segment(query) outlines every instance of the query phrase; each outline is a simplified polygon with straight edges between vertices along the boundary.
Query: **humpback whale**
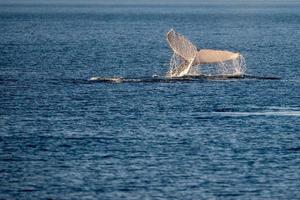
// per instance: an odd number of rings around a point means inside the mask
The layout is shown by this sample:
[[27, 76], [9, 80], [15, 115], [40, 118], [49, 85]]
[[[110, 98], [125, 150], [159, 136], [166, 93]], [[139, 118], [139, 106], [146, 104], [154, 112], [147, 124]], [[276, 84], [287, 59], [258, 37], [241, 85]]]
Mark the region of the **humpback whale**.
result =
[[211, 80], [247, 79], [259, 79], [274, 80], [281, 79], [278, 77], [268, 77], [256, 76], [245, 74], [246, 68], [245, 60], [241, 53], [224, 50], [202, 49], [197, 48], [193, 43], [184, 36], [172, 29], [167, 32], [167, 41], [173, 53], [170, 62], [170, 69], [164, 77], [160, 77], [156, 76], [152, 77], [129, 78], [123, 77], [93, 77], [88, 80], [90, 81], [112, 83], [121, 83], [128, 82], [132, 83], [145, 82], [167, 82], [188, 81]]

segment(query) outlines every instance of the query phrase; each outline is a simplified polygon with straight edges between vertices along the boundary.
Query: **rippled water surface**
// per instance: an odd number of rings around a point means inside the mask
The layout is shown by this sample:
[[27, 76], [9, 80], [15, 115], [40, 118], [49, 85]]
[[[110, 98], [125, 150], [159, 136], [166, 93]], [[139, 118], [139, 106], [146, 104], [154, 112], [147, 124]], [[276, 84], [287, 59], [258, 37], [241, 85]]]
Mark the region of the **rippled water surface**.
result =
[[[0, 199], [7, 199], [94, 199], [166, 199], [300, 199], [300, 193], [300, 46], [300, 4], [279, 5], [233, 4], [194, 4], [192, 5], [98, 5], [1, 5], [0, 10], [0, 162]], [[282, 80], [202, 80], [190, 82], [173, 82], [103, 83], [86, 81], [93, 76], [110, 77], [114, 76], [139, 77], [163, 76], [167, 71], [171, 54], [164, 35], [172, 27], [186, 35], [200, 47], [238, 51], [246, 57], [248, 75], [279, 76]]]

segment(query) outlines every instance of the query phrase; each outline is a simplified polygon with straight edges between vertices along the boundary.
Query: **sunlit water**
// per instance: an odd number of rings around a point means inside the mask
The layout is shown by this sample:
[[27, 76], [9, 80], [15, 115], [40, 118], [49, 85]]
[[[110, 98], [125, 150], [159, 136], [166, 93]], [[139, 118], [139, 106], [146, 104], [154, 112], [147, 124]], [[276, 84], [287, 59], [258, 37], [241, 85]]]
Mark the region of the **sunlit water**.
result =
[[[47, 6], [29, 5], [0, 7], [0, 115], [0, 199], [89, 199], [93, 198], [104, 199], [214, 199], [300, 199], [300, 175], [300, 56], [300, 6], [291, 4], [287, 6], [196, 4], [192, 6], [159, 6], [147, 5], [129, 6], [73, 5]], [[92, 76], [110, 77], [142, 77], [163, 76], [168, 72], [171, 53], [164, 34], [172, 27], [183, 33], [201, 47], [242, 52], [246, 60], [248, 74], [267, 76], [280, 76], [282, 80], [202, 80], [190, 82], [148, 82], [111, 84], [86, 81]]]

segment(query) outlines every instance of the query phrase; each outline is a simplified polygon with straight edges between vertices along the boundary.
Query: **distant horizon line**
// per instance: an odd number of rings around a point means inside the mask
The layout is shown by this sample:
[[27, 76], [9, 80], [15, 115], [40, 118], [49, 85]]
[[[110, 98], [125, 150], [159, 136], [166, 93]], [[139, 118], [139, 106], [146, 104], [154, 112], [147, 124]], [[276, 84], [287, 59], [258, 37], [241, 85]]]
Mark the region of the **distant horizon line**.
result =
[[278, 0], [264, 0], [266, 1], [259, 0], [255, 0], [250, 2], [243, 0], [211, 0], [213, 1], [207, 0], [202, 1], [192, 0], [184, 1], [184, 2], [177, 0], [142, 0], [138, 1], [134, 0], [125, 0], [121, 1], [117, 0], [112, 0], [108, 2], [103, 0], [89, 0], [85, 1], [81, 0], [43, 0], [45, 1], [37, 0], [12, 0], [8, 2], [5, 0], [0, 0], [0, 5], [113, 5], [117, 6], [128, 5], [166, 5], [222, 5], [226, 4], [231, 5], [272, 5], [281, 5], [300, 4], [299, 0], [288, 0], [284, 1]]

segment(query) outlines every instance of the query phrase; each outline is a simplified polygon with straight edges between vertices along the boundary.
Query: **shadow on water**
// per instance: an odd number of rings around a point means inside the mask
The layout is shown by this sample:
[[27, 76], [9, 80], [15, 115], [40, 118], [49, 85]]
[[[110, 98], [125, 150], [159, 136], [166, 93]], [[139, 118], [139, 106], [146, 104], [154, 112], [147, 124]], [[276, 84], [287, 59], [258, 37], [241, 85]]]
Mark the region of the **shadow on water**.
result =
[[245, 75], [222, 75], [214, 76], [199, 75], [195, 76], [191, 76], [173, 77], [150, 77], [134, 78], [114, 77], [93, 77], [88, 80], [90, 82], [96, 82], [117, 83], [144, 83], [148, 82], [152, 83], [159, 82], [169, 83], [176, 82], [188, 82], [206, 80], [237, 80], [241, 79], [256, 80], [278, 80], [282, 78], [278, 77], [265, 77], [261, 76]]
[[194, 76], [172, 77], [139, 77], [141, 78], [135, 77], [93, 77], [89, 79], [69, 78], [62, 78], [64, 79], [56, 78], [51, 78], [42, 80], [38, 79], [35, 80], [13, 79], [0, 78], [0, 85], [13, 84], [28, 82], [28, 81], [32, 83], [35, 82], [41, 83], [42, 82], [53, 85], [59, 85], [63, 83], [70, 84], [83, 84], [106, 83], [164, 83], [187, 82], [193, 82], [210, 81], [210, 80], [214, 81], [239, 80], [280, 80], [280, 77], [267, 77], [247, 75], [237, 76], [233, 75], [229, 76], [219, 75], [221, 76], [213, 76], [197, 75], [199, 76]]

